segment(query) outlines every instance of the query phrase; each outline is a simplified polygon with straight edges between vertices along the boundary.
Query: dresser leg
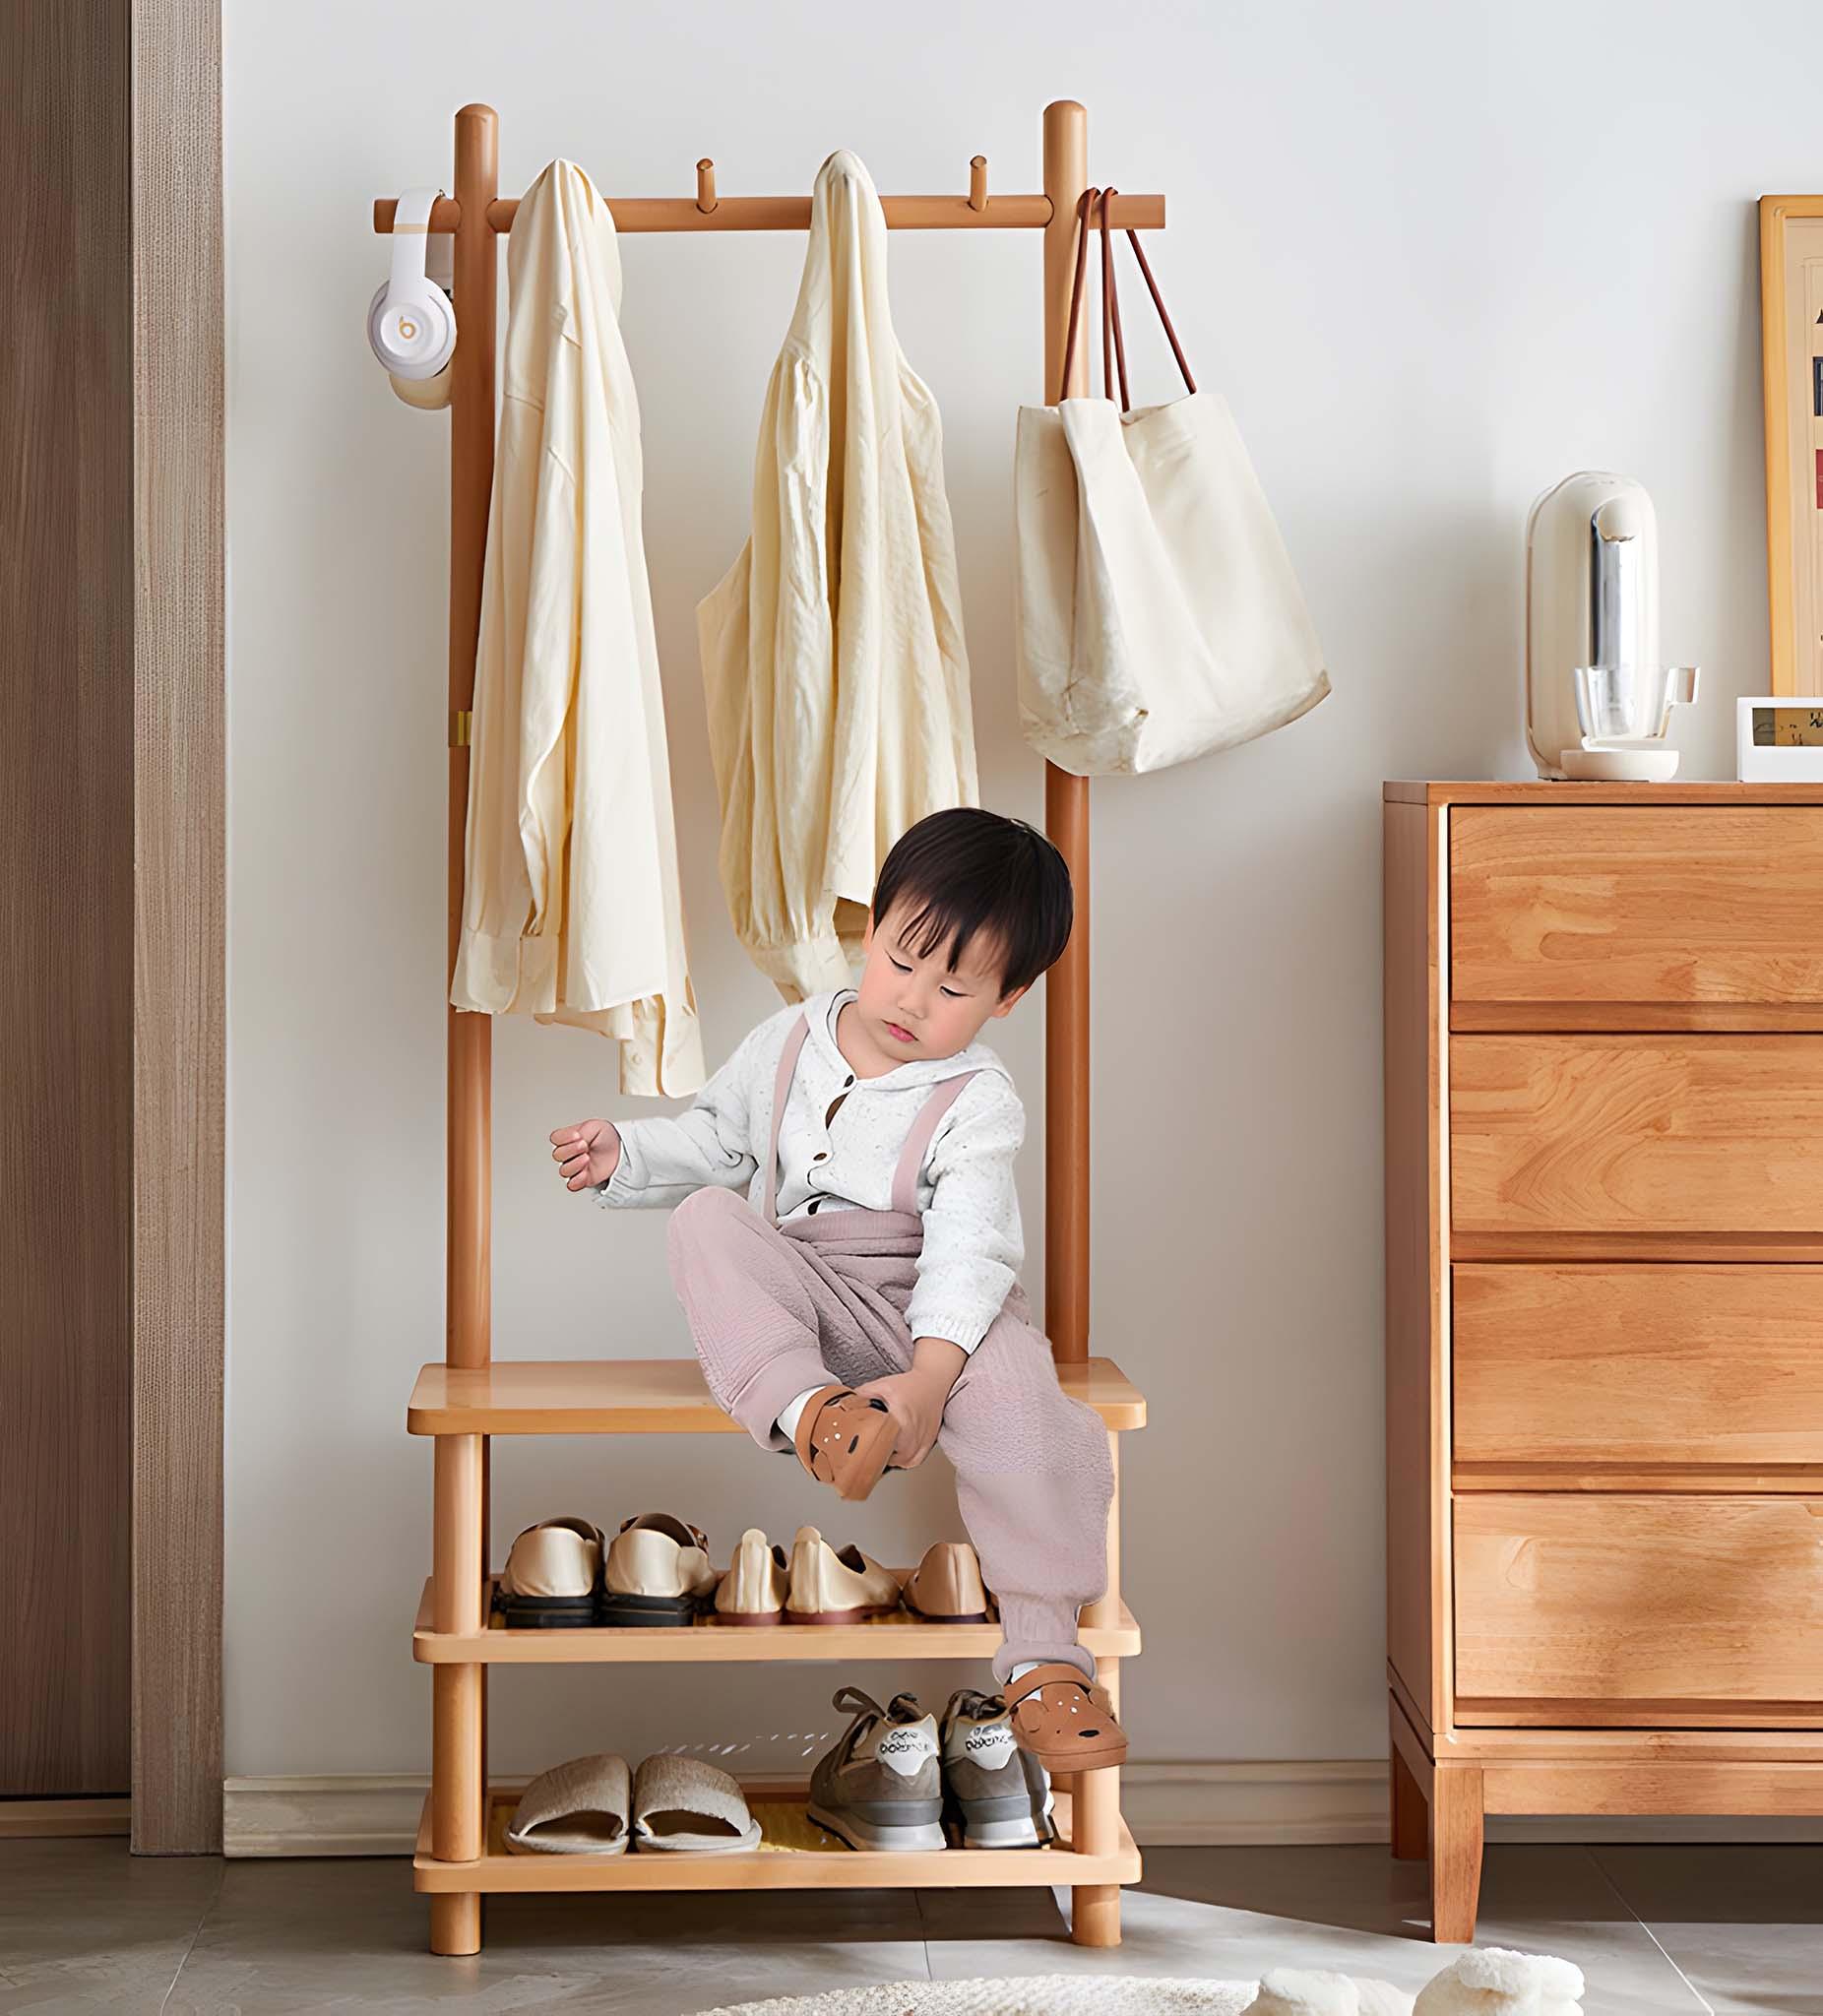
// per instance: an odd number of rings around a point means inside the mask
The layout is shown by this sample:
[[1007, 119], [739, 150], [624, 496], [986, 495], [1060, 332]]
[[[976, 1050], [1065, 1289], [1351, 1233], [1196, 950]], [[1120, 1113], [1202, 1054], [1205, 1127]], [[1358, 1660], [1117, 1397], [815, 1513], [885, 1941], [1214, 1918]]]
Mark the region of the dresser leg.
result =
[[1390, 1746], [1391, 1843], [1393, 1857], [1398, 1859], [1420, 1861], [1427, 1858], [1428, 1806], [1421, 1787], [1395, 1743]]
[[1474, 1937], [1482, 1862], [1483, 1825], [1483, 1783], [1480, 1769], [1438, 1765], [1433, 1775], [1430, 1807], [1430, 1865], [1433, 1940], [1439, 1943], [1471, 1943]]

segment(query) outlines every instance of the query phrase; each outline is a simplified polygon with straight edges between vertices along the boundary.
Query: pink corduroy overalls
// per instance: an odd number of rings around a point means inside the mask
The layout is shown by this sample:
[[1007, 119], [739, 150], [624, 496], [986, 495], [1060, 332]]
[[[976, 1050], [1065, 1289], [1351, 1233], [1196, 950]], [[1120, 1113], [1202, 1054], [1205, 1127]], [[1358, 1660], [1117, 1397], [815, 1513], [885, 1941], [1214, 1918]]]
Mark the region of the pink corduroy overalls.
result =
[[[890, 1211], [849, 1208], [776, 1222], [779, 1132], [808, 1024], [800, 1017], [785, 1040], [775, 1085], [762, 1214], [736, 1191], [705, 1186], [674, 1209], [667, 1238], [671, 1272], [711, 1392], [763, 1448], [789, 1449], [777, 1417], [799, 1394], [834, 1381], [852, 1387], [912, 1368], [913, 1341], [905, 1320], [923, 1237], [915, 1187], [937, 1127], [974, 1073], [939, 1082], [918, 1111], [897, 1165]], [[1076, 1612], [1105, 1587], [1105, 1535], [1112, 1480], [1105, 1431], [1094, 1411], [1062, 1394], [1046, 1339], [1032, 1323], [1024, 1291], [1015, 1285], [999, 1314], [965, 1364], [946, 1405], [938, 1443], [956, 1471], [959, 1509], [1000, 1608], [1005, 1640], [994, 1670], [1003, 1682], [1016, 1663], [1067, 1661], [1093, 1672], [1093, 1662], [1077, 1645]]]

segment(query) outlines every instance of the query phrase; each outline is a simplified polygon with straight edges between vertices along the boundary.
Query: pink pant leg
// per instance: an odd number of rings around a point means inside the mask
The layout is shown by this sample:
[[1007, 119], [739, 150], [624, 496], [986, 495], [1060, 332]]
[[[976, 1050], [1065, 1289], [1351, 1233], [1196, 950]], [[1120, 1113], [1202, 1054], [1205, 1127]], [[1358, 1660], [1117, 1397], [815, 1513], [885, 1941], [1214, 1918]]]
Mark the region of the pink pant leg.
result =
[[1105, 1429], [1092, 1410], [1062, 1394], [1044, 1336], [1025, 1320], [1024, 1297], [1015, 1294], [971, 1357], [947, 1405], [939, 1443], [957, 1471], [959, 1508], [1000, 1607], [1004, 1641], [993, 1670], [1003, 1683], [1016, 1664], [1065, 1662], [1093, 1674], [1095, 1662], [1078, 1644], [1077, 1611], [1104, 1592], [1106, 1581], [1106, 1522], [1113, 1484]]
[[855, 1384], [903, 1368], [910, 1355], [902, 1321], [883, 1296], [844, 1280], [812, 1242], [783, 1234], [734, 1191], [706, 1186], [683, 1201], [671, 1213], [667, 1248], [671, 1274], [713, 1397], [765, 1448], [789, 1448], [774, 1424], [785, 1406], [806, 1390], [830, 1383]]

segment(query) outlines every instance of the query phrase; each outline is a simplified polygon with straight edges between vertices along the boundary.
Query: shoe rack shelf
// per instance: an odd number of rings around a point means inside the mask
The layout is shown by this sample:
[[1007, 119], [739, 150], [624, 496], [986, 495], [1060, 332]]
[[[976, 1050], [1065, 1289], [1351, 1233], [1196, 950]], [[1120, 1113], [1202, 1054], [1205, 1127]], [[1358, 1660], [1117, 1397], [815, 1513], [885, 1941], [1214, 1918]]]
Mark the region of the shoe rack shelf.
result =
[[[1042, 1887], [1070, 1884], [1117, 1885], [1138, 1880], [1140, 1855], [1123, 1822], [1112, 1850], [1099, 1855], [1080, 1853], [1069, 1844], [1073, 1818], [1070, 1795], [1058, 1792], [1053, 1817], [1060, 1839], [1049, 1848], [871, 1854], [846, 1850], [768, 1849], [732, 1856], [625, 1853], [616, 1857], [520, 1855], [506, 1850], [504, 1831], [518, 1796], [516, 1792], [494, 1791], [488, 1798], [485, 1852], [471, 1863], [453, 1865], [431, 1856], [429, 1801], [420, 1824], [414, 1869], [416, 1887], [429, 1895], [729, 1889]], [[765, 1826], [786, 1806], [802, 1808], [802, 1789], [793, 1796], [771, 1788], [749, 1788], [750, 1808]]]
[[[408, 1409], [408, 1431], [413, 1435], [741, 1434], [742, 1430], [710, 1397], [697, 1360], [693, 1359], [497, 1361], [468, 1369], [435, 1362], [421, 1367]], [[1146, 1402], [1110, 1359], [1093, 1358], [1056, 1367], [1063, 1391], [1093, 1407], [1111, 1431], [1144, 1426]]]
[[[957, 1659], [991, 1660], [1001, 1644], [1000, 1624], [928, 1624], [906, 1612], [846, 1625], [726, 1626], [702, 1619], [692, 1626], [511, 1629], [489, 1612], [492, 1577], [482, 1606], [489, 1623], [475, 1633], [441, 1633], [434, 1628], [433, 1584], [426, 1581], [413, 1631], [413, 1658], [423, 1664], [555, 1665], [703, 1663], [707, 1664], [874, 1662]], [[1141, 1648], [1139, 1626], [1123, 1603], [1110, 1625], [1084, 1627], [1081, 1640], [1098, 1661], [1137, 1656]]]
[[[1102, 1948], [1119, 1942], [1119, 1885], [1139, 1879], [1141, 1858], [1120, 1814], [1119, 1769], [1080, 1773], [1057, 1784], [1058, 1843], [1040, 1850], [885, 1854], [805, 1847], [803, 1815], [781, 1803], [779, 1846], [736, 1856], [627, 1855], [616, 1858], [508, 1855], [502, 1823], [518, 1794], [487, 1781], [487, 1677], [492, 1666], [986, 1658], [998, 1647], [998, 1626], [928, 1626], [907, 1616], [849, 1627], [507, 1630], [490, 1627], [489, 1444], [495, 1435], [738, 1434], [709, 1397], [694, 1360], [491, 1361], [491, 1021], [447, 1011], [446, 1363], [424, 1367], [409, 1401], [408, 1430], [433, 1440], [435, 1555], [413, 1635], [413, 1655], [432, 1671], [432, 1775], [413, 1865], [416, 1888], [429, 1894], [432, 1951], [472, 1955], [481, 1945], [481, 1896], [506, 1892], [1006, 1886], [1068, 1886], [1073, 1939]], [[1045, 978], [1045, 1324], [1064, 1388], [1100, 1414], [1115, 1464], [1106, 1595], [1082, 1613], [1082, 1636], [1118, 1710], [1122, 1662], [1140, 1651], [1139, 1629], [1120, 1597], [1120, 1434], [1145, 1425], [1145, 1400], [1110, 1361], [1088, 1356], [1090, 1220], [1089, 784], [1046, 765], [1044, 828], [1069, 864], [1076, 890], [1076, 925], [1064, 956]], [[462, 339], [451, 367], [448, 928], [451, 962], [459, 942], [474, 669], [494, 459], [499, 249], [518, 206], [498, 198], [498, 117], [477, 103], [456, 114], [454, 183], [432, 212], [431, 228], [451, 233]], [[979, 163], [967, 196], [885, 198], [888, 226], [1041, 231], [1045, 398], [1088, 394], [1087, 309], [1071, 303], [1079, 220], [1088, 191], [1086, 111], [1067, 99], [1045, 107], [1041, 195], [990, 195]], [[620, 232], [803, 229], [808, 199], [725, 198], [705, 207], [701, 197], [609, 200]], [[1103, 205], [1112, 229], [1163, 227], [1164, 198], [1122, 194]], [[375, 231], [391, 232], [395, 203], [374, 203]]]

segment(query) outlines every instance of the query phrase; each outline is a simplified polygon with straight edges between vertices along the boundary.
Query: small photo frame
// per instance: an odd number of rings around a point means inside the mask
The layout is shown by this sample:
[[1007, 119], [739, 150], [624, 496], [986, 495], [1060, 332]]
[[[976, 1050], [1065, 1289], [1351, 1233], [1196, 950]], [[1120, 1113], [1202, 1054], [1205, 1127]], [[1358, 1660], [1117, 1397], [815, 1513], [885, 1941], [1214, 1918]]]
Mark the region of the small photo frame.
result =
[[1823, 196], [1770, 195], [1760, 199], [1763, 370], [1772, 687], [1776, 695], [1823, 695]]

